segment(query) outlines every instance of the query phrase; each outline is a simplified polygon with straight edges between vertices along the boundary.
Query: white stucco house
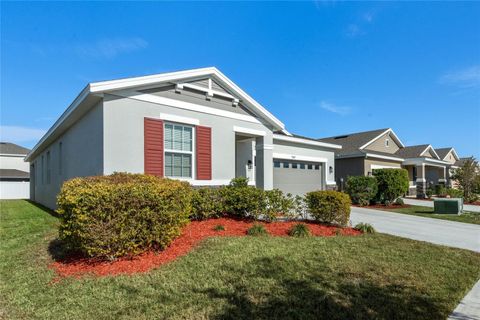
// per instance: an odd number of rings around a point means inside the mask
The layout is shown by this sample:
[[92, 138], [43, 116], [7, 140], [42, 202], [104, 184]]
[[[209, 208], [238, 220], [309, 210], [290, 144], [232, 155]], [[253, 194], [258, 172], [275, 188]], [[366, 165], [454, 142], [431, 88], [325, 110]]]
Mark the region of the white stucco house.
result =
[[30, 162], [31, 182], [31, 199], [51, 208], [55, 208], [55, 198], [63, 182], [73, 177], [110, 174], [116, 172], [144, 173], [185, 180], [196, 186], [214, 186], [228, 184], [231, 179], [240, 176], [248, 177], [251, 184], [264, 189], [278, 188], [293, 194], [300, 194], [313, 190], [335, 188], [335, 174], [334, 152], [342, 146], [294, 135], [287, 131], [284, 124], [217, 69], [206, 68], [92, 83], [88, 84], [27, 156], [26, 160]]
[[7, 142], [0, 142], [0, 199], [28, 199], [30, 190], [29, 183], [30, 178], [29, 169], [29, 163], [24, 161], [25, 157], [30, 150], [16, 144]]

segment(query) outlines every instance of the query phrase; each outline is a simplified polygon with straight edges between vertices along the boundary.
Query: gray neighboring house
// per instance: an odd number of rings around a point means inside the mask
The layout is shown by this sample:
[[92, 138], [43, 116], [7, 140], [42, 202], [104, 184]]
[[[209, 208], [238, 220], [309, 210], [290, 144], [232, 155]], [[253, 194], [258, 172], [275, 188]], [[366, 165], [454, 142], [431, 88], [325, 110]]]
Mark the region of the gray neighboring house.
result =
[[21, 146], [12, 143], [4, 142], [0, 142], [0, 199], [28, 199], [30, 190], [29, 183], [30, 178], [29, 169], [29, 164], [23, 160], [30, 150]]
[[144, 173], [184, 180], [199, 186], [214, 186], [228, 184], [231, 179], [237, 177], [247, 177], [252, 185], [265, 189], [277, 188], [293, 194], [299, 194], [318, 189], [330, 189], [335, 187], [334, 174], [335, 170], [334, 151], [341, 149], [338, 144], [328, 143], [294, 135], [287, 131], [284, 124], [218, 70], [213, 67], [92, 83], [88, 84], [27, 156], [26, 160], [30, 162], [32, 187], [31, 199], [48, 207], [55, 208], [55, 198], [65, 180], [75, 177], [110, 174], [114, 172]]
[[371, 175], [373, 170], [383, 168], [403, 168], [407, 170], [409, 175], [409, 195], [415, 195], [420, 198], [424, 198], [428, 182], [429, 183], [437, 184], [441, 183], [446, 184], [447, 180], [447, 169], [450, 163], [440, 158], [431, 145], [404, 146], [398, 137], [391, 128], [386, 128], [356, 133], [346, 134], [333, 137], [323, 138], [319, 139], [319, 141], [330, 143], [334, 143], [342, 145], [342, 149], [336, 153], [336, 180], [340, 188], [344, 187], [347, 176]]

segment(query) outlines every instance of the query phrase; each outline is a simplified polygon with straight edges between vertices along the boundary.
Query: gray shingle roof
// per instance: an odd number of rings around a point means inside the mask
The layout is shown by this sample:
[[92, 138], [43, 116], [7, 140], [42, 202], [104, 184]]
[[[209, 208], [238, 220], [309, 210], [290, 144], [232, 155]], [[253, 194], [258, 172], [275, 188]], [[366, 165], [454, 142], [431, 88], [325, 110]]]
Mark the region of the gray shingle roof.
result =
[[470, 160], [474, 158], [472, 157], [467, 157], [463, 158], [459, 158], [461, 159], [457, 161], [454, 163], [454, 165], [460, 167], [464, 165], [462, 164], [464, 164], [466, 160]]
[[21, 178], [23, 179], [28, 178], [30, 177], [30, 173], [15, 169], [0, 169], [0, 178]]
[[15, 144], [6, 142], [0, 142], [0, 154], [15, 154], [26, 155], [31, 150]]
[[427, 144], [423, 144], [425, 145], [408, 146], [400, 149], [394, 154], [397, 156], [404, 158], [415, 158], [422, 157], [421, 155], [424, 150], [430, 145]]
[[435, 149], [436, 152], [440, 158], [441, 159], [443, 160], [447, 155], [453, 148], [452, 147], [449, 147], [445, 148], [439, 148]]
[[338, 155], [345, 155], [350, 154], [359, 153], [359, 148], [365, 144], [378, 136], [390, 128], [383, 128], [385, 129], [380, 129], [369, 131], [340, 135], [332, 137], [321, 138], [317, 140], [328, 143], [338, 144], [342, 145], [342, 149], [337, 152]]

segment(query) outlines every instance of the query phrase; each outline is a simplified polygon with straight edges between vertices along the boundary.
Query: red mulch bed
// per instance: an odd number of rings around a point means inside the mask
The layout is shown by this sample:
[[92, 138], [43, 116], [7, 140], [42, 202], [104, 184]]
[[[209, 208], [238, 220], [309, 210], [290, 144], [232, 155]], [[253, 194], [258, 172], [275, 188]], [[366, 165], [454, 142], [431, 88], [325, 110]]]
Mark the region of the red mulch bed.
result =
[[[56, 281], [63, 277], [79, 277], [83, 275], [90, 274], [97, 276], [124, 274], [132, 274], [146, 272], [150, 270], [186, 254], [202, 240], [208, 237], [219, 236], [245, 236], [248, 229], [253, 225], [253, 221], [237, 220], [230, 218], [220, 218], [201, 221], [194, 221], [184, 228], [181, 236], [172, 242], [170, 246], [164, 250], [159, 252], [150, 251], [137, 256], [133, 258], [122, 258], [115, 261], [100, 261], [87, 258], [71, 257], [67, 259], [53, 262], [50, 267], [54, 269], [59, 276]], [[338, 229], [341, 235], [358, 235], [362, 233], [352, 228], [340, 228], [320, 224], [312, 222], [306, 222], [313, 236], [333, 236], [337, 234]], [[265, 227], [270, 235], [277, 236], [288, 236], [288, 232], [291, 227], [298, 222], [292, 221], [287, 222], [280, 222], [262, 223]], [[213, 228], [218, 225], [222, 225], [226, 229], [223, 231], [214, 231]]]

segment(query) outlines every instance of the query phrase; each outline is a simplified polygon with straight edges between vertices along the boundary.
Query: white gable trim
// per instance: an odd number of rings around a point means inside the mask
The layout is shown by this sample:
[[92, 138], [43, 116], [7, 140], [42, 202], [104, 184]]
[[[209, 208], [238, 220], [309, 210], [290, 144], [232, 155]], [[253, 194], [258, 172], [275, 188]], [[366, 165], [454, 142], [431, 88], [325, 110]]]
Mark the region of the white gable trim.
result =
[[265, 136], [266, 134], [266, 132], [262, 130], [258, 130], [249, 128], [246, 128], [238, 126], [233, 126], [233, 131], [237, 133], [250, 134], [248, 135], [259, 136]]
[[[440, 158], [434, 149], [431, 145], [428, 145], [420, 154], [420, 156], [424, 155], [424, 154], [428, 149], [432, 150], [434, 154], [437, 158], [437, 159], [441, 159]], [[442, 158], [441, 160], [443, 160]]]
[[444, 160], [446, 159], [448, 155], [452, 153], [456, 160], [458, 161], [460, 159], [457, 154], [454, 148], [451, 148], [449, 152], [447, 153], [443, 159], [440, 160]]
[[406, 159], [395, 157], [393, 157], [381, 155], [371, 153], [367, 153], [364, 155], [368, 158], [376, 158], [389, 160], [398, 161], [403, 161]]
[[240, 97], [253, 112], [264, 118], [273, 125], [276, 129], [281, 130], [285, 129], [285, 125], [262, 106], [241, 89], [234, 83], [224, 75], [215, 67], [208, 67], [210, 68], [205, 68], [161, 74], [117, 80], [99, 82], [90, 84], [90, 91], [93, 93], [127, 89], [131, 88], [168, 82], [173, 82], [189, 78], [210, 76], [214, 77], [216, 81], [226, 86], [233, 93]]
[[159, 118], [163, 120], [168, 121], [185, 124], [195, 125], [199, 125], [200, 123], [199, 119], [192, 118], [180, 116], [169, 114], [164, 113], [160, 113], [160, 114]]
[[395, 138], [393, 139], [397, 141], [395, 142], [401, 146], [399, 147], [404, 147], [404, 145], [398, 137], [391, 128], [389, 128], [373, 139], [369, 141], [363, 145], [358, 149], [362, 150], [363, 149], [377, 140], [383, 136], [387, 133], [389, 133]]

